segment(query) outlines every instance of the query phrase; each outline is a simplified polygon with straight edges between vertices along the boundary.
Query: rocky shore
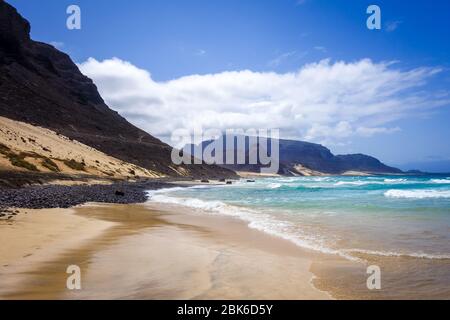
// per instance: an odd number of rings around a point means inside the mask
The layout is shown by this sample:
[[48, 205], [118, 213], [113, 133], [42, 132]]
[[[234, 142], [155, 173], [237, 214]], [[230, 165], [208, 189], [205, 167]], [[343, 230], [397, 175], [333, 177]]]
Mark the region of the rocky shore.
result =
[[0, 188], [0, 219], [10, 219], [17, 213], [12, 208], [42, 209], [47, 208], [67, 208], [90, 202], [113, 203], [125, 204], [146, 202], [147, 198], [146, 191], [169, 187], [174, 187], [172, 183], [148, 180], [140, 182], [118, 182], [108, 185], [99, 184], [89, 185], [75, 185], [71, 186], [57, 185], [35, 185], [17, 189], [7, 188]]

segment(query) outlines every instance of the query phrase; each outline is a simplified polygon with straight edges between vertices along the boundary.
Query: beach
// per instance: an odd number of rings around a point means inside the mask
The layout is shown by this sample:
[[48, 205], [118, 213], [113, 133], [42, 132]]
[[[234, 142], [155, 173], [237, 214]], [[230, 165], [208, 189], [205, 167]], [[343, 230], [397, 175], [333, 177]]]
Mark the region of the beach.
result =
[[[220, 186], [208, 185], [148, 191], [150, 203], [189, 208], [200, 216], [227, 217], [243, 222], [248, 229], [270, 235], [273, 241], [282, 239], [307, 253], [313, 260], [310, 270], [314, 275], [313, 283], [315, 287], [327, 292], [337, 299], [450, 299], [450, 276], [449, 229], [450, 179], [444, 175], [380, 175], [374, 176], [271, 177], [255, 179], [252, 183], [242, 179], [230, 185]], [[380, 289], [370, 288], [367, 284], [373, 267], [380, 270]]]
[[[448, 252], [448, 191], [450, 180], [428, 176], [330, 177], [265, 178], [235, 181], [230, 185], [213, 181], [206, 183], [195, 183], [187, 181], [153, 182], [120, 185], [125, 195], [118, 196], [113, 193], [119, 185], [98, 186], [30, 187], [11, 192], [7, 198], [12, 203], [22, 202], [30, 206], [26, 209], [17, 209], [10, 205], [8, 214], [0, 220], [0, 299], [294, 299], [448, 299], [450, 295], [450, 260]], [[81, 290], [67, 290], [66, 282], [70, 275], [66, 272], [69, 266], [78, 266], [81, 272]], [[381, 289], [371, 290], [367, 285], [369, 266], [379, 267], [381, 272]], [[74, 188], [76, 196], [67, 204], [67, 188]], [[61, 204], [72, 208], [43, 209]], [[104, 202], [86, 202], [88, 198]]]
[[[189, 209], [176, 206], [149, 203], [141, 204], [91, 204], [69, 209], [20, 210], [16, 218], [0, 223], [1, 243], [8, 243], [0, 250], [0, 299], [331, 299], [330, 295], [315, 288], [312, 283], [313, 275], [310, 270], [313, 262], [320, 258], [317, 254], [305, 251], [289, 242], [249, 228], [241, 221], [227, 217], [199, 215]], [[82, 289], [71, 291], [66, 288], [66, 281], [70, 275], [65, 272], [70, 264], [80, 266]]]

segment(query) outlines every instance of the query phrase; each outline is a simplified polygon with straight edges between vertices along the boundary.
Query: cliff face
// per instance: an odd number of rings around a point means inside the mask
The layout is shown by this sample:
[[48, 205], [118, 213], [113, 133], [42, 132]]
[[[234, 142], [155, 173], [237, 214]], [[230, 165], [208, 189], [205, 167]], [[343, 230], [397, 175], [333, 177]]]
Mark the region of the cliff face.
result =
[[399, 169], [387, 166], [377, 159], [367, 155], [361, 154], [339, 155], [335, 155], [327, 148], [321, 145], [317, 144], [300, 141], [280, 140], [280, 162], [289, 168], [294, 166], [300, 164], [310, 169], [326, 173], [335, 174], [341, 174], [350, 171], [355, 171], [371, 173], [402, 173]]
[[[399, 169], [387, 166], [375, 158], [364, 154], [340, 155], [335, 155], [327, 148], [321, 145], [302, 141], [284, 140], [279, 140], [279, 174], [288, 175], [302, 175], [309, 171], [313, 174], [342, 174], [350, 171], [354, 171], [377, 174], [398, 174], [403, 172]], [[223, 165], [223, 167], [238, 171], [259, 172], [262, 166], [259, 164], [250, 165], [247, 164], [243, 165]], [[245, 155], [248, 163], [250, 149], [257, 153], [261, 145], [251, 143], [249, 137], [245, 137]], [[190, 145], [187, 150], [191, 150], [191, 155], [204, 149], [214, 141], [206, 141], [197, 146]], [[235, 139], [235, 149], [231, 150], [223, 149], [224, 160], [228, 152], [236, 153], [237, 143]], [[262, 146], [265, 151], [266, 148], [270, 154], [270, 144], [268, 147]], [[225, 141], [224, 146], [225, 147], [227, 138], [225, 137], [220, 141]]]
[[92, 80], [82, 74], [69, 56], [44, 43], [33, 41], [30, 37], [30, 24], [11, 6], [2, 0], [0, 0], [0, 115], [9, 118], [48, 128], [68, 137], [74, 139], [114, 157], [170, 176], [182, 175], [200, 177], [234, 177], [234, 172], [216, 166], [198, 165], [174, 166], [170, 158], [172, 147], [134, 126], [105, 104]]

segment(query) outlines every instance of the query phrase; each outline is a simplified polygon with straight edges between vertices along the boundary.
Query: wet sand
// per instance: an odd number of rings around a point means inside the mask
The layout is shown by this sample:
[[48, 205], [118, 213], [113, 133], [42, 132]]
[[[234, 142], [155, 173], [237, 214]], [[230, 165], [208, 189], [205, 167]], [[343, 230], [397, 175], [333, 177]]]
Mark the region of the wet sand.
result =
[[[91, 204], [71, 209], [27, 210], [28, 214], [20, 213], [14, 220], [0, 223], [0, 238], [3, 245], [0, 254], [0, 299], [330, 299], [328, 294], [315, 288], [312, 284], [313, 275], [310, 269], [314, 261], [321, 261], [321, 256], [301, 249], [289, 242], [248, 228], [246, 224], [240, 221], [224, 217], [200, 215], [181, 207], [151, 204], [127, 205], [106, 205]], [[81, 270], [81, 290], [70, 291], [66, 287], [66, 281], [69, 276], [66, 272], [68, 265], [78, 265]]]

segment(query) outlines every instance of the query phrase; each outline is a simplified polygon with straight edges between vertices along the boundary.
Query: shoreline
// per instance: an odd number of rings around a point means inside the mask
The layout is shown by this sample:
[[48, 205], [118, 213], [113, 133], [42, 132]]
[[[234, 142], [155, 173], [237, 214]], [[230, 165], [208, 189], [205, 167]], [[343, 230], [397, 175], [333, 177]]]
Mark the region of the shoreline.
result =
[[167, 180], [148, 179], [143, 181], [124, 181], [116, 182], [98, 181], [79, 183], [74, 182], [61, 184], [58, 180], [56, 184], [34, 185], [18, 188], [0, 188], [0, 221], [14, 218], [15, 214], [13, 208], [34, 209], [70, 208], [92, 202], [114, 204], [112, 203], [127, 204], [143, 203], [148, 200], [147, 191], [173, 187], [182, 187], [183, 185], [177, 184], [173, 181]]
[[[98, 194], [124, 201], [116, 204], [91, 202], [66, 209], [11, 209], [8, 218], [0, 217], [0, 241], [6, 245], [0, 248], [0, 299], [236, 299], [302, 300], [307, 299], [419, 299], [430, 297], [440, 299], [448, 297], [445, 286], [428, 282], [427, 276], [448, 282], [446, 269], [450, 260], [423, 259], [406, 256], [385, 256], [362, 252], [357, 255], [366, 263], [350, 261], [342, 257], [302, 247], [282, 237], [251, 228], [246, 221], [227, 215], [205, 214], [204, 210], [175, 203], [160, 203], [147, 201], [149, 190], [207, 185], [224, 185], [218, 181], [199, 183], [195, 181], [151, 181], [121, 184], [127, 195], [125, 198], [113, 194], [119, 184], [82, 186], [36, 186], [35, 193], [31, 195], [31, 204], [46, 207], [49, 201], [55, 204], [69, 197], [63, 190], [89, 190], [88, 196], [97, 199]], [[65, 272], [68, 265], [80, 265], [88, 286], [80, 292], [69, 292], [65, 285], [68, 276]], [[383, 291], [369, 291], [366, 286], [368, 264], [383, 267]], [[417, 282], [402, 281], [402, 279], [416, 279], [419, 275], [423, 278], [420, 294], [411, 289]], [[77, 193], [76, 201], [87, 202], [86, 193]], [[25, 195], [30, 188], [13, 190]], [[34, 283], [44, 284], [45, 289], [35, 287]], [[50, 197], [56, 189], [56, 200]], [[427, 292], [428, 287], [437, 291]]]
[[[29, 228], [35, 228], [34, 237], [53, 234], [53, 240], [43, 244], [37, 253], [27, 257], [30, 248], [17, 242], [16, 257], [7, 261], [5, 252], [1, 252], [0, 283], [2, 288], [14, 286], [12, 290], [0, 290], [0, 299], [233, 299], [331, 299], [328, 294], [315, 288], [312, 284], [313, 275], [310, 270], [313, 260], [318, 259], [318, 255], [304, 251], [289, 242], [249, 228], [243, 221], [225, 217], [199, 215], [185, 208], [150, 203], [140, 204], [89, 204], [70, 209], [34, 210], [26, 215], [22, 209], [14, 222], [4, 222], [0, 227], [9, 232], [2, 235], [4, 243], [12, 240], [12, 234], [18, 242], [21, 234], [29, 234]], [[83, 290], [75, 292], [65, 289], [66, 267], [71, 264], [78, 264], [82, 271]], [[32, 286], [37, 281], [44, 285], [39, 288]], [[55, 226], [59, 226], [60, 234], [55, 236]], [[65, 233], [69, 224], [73, 233]], [[85, 229], [87, 225], [92, 227], [88, 233]]]

